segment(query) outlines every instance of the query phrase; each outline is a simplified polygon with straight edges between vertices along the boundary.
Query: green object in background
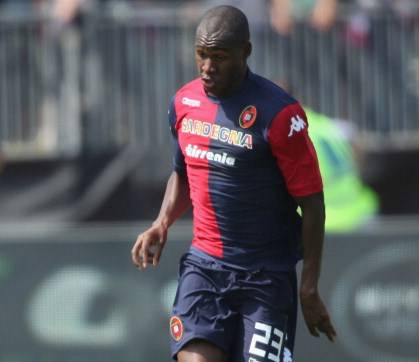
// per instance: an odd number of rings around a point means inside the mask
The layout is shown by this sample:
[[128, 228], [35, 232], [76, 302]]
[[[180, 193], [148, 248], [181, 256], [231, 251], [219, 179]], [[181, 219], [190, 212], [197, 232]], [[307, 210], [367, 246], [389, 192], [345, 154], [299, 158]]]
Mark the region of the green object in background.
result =
[[323, 180], [326, 210], [326, 231], [337, 232], [342, 232], [355, 230], [371, 217], [377, 213], [378, 209], [378, 200], [376, 195], [370, 188], [363, 184], [358, 172], [350, 143], [343, 134], [341, 130], [333, 120], [321, 114], [315, 112], [305, 107], [306, 114], [309, 122], [309, 133], [316, 149]]

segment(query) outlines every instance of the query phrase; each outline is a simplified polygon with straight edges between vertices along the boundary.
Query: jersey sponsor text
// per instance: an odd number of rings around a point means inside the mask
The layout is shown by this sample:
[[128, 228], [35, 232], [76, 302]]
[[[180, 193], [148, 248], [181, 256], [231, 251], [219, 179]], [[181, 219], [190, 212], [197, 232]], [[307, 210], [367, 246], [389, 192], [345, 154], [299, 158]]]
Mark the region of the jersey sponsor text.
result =
[[187, 156], [198, 159], [207, 159], [205, 160], [216, 162], [221, 164], [230, 166], [234, 166], [235, 162], [235, 158], [230, 156], [226, 152], [221, 153], [204, 150], [200, 149], [195, 145], [188, 144], [185, 150]]
[[253, 148], [253, 142], [252, 135], [248, 133], [243, 133], [242, 131], [232, 130], [226, 127], [223, 127], [217, 124], [187, 118], [183, 118], [181, 131], [184, 133], [187, 133], [201, 136], [221, 141], [221, 142], [226, 143], [244, 148], [251, 149]]

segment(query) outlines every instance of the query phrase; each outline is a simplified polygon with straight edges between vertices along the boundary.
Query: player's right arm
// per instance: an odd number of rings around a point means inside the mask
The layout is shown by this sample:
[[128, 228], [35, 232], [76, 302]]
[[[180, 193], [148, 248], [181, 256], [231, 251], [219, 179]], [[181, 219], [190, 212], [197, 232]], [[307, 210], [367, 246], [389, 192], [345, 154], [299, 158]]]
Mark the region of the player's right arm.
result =
[[131, 252], [133, 264], [142, 269], [146, 268], [148, 264], [157, 265], [166, 242], [168, 229], [173, 223], [176, 220], [190, 207], [191, 203], [189, 195], [189, 187], [186, 173], [182, 173], [173, 171], [167, 183], [166, 190], [158, 217], [152, 224], [152, 226], [138, 236]]
[[185, 160], [179, 142], [176, 127], [177, 117], [175, 103], [175, 98], [173, 98], [169, 107], [168, 118], [171, 131], [174, 143], [174, 155], [173, 160], [174, 170], [168, 180], [165, 193], [158, 217], [156, 218], [151, 227], [139, 235], [132, 249], [132, 260], [135, 265], [144, 270], [148, 264], [157, 265], [166, 242], [168, 229], [191, 205], [189, 190], [189, 185], [187, 176]]

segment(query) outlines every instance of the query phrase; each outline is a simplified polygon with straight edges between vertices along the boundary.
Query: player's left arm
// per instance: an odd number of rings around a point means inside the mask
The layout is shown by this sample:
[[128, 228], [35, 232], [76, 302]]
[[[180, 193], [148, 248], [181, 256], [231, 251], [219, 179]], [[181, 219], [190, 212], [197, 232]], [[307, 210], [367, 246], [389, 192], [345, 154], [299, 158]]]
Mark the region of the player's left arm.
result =
[[319, 192], [308, 196], [294, 197], [301, 209], [303, 221], [302, 228], [303, 250], [304, 250], [300, 289], [300, 301], [305, 321], [310, 333], [314, 336], [319, 336], [319, 332], [324, 333], [333, 342], [336, 336], [336, 332], [333, 326], [328, 312], [320, 296], [318, 288], [318, 282], [320, 277], [324, 234], [325, 216], [325, 212], [323, 192]]
[[289, 105], [276, 115], [270, 125], [268, 132], [268, 141], [284, 179], [288, 191], [294, 198], [302, 210], [302, 231], [304, 258], [300, 289], [300, 300], [306, 324], [311, 334], [318, 337], [320, 332], [325, 333], [330, 340], [334, 340], [336, 333], [326, 308], [320, 296], [318, 289], [318, 283], [320, 275], [324, 235], [325, 212], [322, 181], [316, 153], [308, 133], [308, 122], [304, 111], [298, 103]]

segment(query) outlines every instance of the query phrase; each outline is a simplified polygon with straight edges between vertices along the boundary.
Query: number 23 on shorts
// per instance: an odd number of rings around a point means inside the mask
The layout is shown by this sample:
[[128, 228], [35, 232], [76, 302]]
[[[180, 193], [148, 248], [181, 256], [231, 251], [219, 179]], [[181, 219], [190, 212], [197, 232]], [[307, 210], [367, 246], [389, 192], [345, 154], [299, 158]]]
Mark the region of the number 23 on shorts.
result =
[[[284, 332], [277, 328], [267, 324], [260, 322], [255, 322], [254, 328], [254, 332], [252, 336], [248, 353], [256, 358], [250, 357], [248, 362], [257, 362], [266, 361], [281, 362], [281, 353], [285, 335], [284, 336]], [[261, 360], [257, 358], [263, 358]]]

